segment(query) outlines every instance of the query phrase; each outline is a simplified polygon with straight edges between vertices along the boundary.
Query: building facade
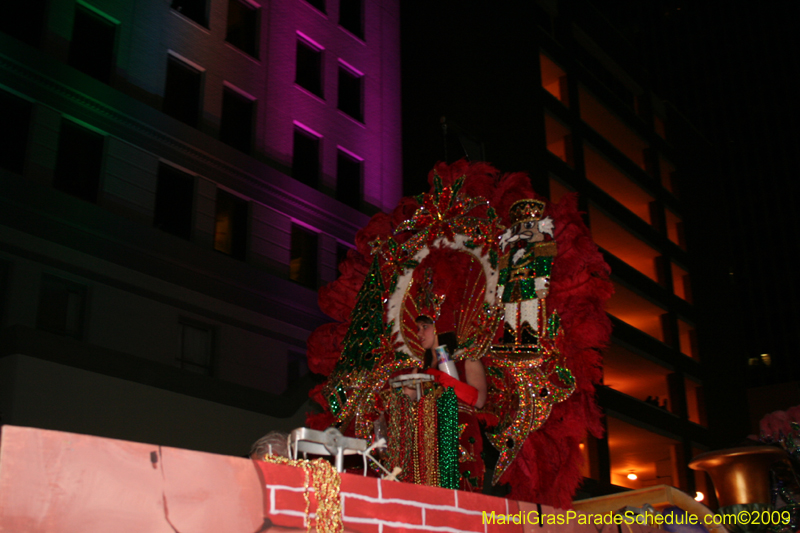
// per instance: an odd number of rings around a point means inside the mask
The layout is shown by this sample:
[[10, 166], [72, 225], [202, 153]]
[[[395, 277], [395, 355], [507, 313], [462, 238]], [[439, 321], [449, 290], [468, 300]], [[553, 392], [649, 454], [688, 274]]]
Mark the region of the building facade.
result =
[[[429, 36], [414, 49], [441, 50], [449, 41], [467, 61], [454, 66], [446, 52], [431, 52], [430, 62], [438, 66], [438, 84], [420, 117], [404, 116], [406, 172], [422, 170], [414, 155], [429, 149], [420, 159], [475, 157], [462, 138], [480, 138], [486, 159], [505, 172], [528, 171], [536, 191], [556, 202], [575, 191], [586, 220], [611, 269], [615, 293], [607, 306], [614, 328], [610, 345], [604, 352], [604, 385], [598, 389], [598, 399], [605, 413], [606, 437], [584, 441], [585, 463], [583, 495], [663, 484], [672, 485], [693, 494], [696, 489], [713, 498], [705, 476], [697, 475], [686, 466], [694, 455], [716, 444], [710, 432], [704, 395], [707, 366], [693, 285], [698, 253], [690, 238], [691, 214], [687, 206], [698, 169], [683, 148], [691, 143], [701, 148], [705, 142], [670, 104], [659, 98], [637, 59], [637, 51], [615, 28], [603, 12], [588, 1], [539, 1], [516, 7], [513, 14], [487, 5], [466, 7], [456, 2], [445, 2], [431, 20], [447, 17], [455, 30], [442, 37], [435, 32], [436, 23], [415, 22], [414, 35]], [[422, 80], [407, 63], [403, 70], [404, 97], [420, 99]], [[439, 127], [442, 116], [460, 129]], [[404, 53], [416, 44], [405, 38]], [[413, 141], [426, 136], [427, 147]], [[467, 94], [463, 86], [479, 86]]]
[[304, 352], [308, 333], [328, 319], [317, 309], [316, 289], [337, 276], [337, 265], [373, 212], [393, 208], [401, 194], [399, 16], [398, 3], [367, 0], [97, 0], [43, 0], [15, 4], [0, 24], [0, 176], [2, 180], [0, 232], [2, 422], [66, 430], [234, 454], [246, 453], [248, 444], [271, 428], [301, 426], [310, 382]]
[[606, 437], [600, 440], [590, 439], [585, 443], [586, 478], [623, 487], [638, 488], [660, 484], [672, 485], [693, 494], [697, 489], [707, 495], [711, 492], [704, 475], [695, 475], [686, 464], [710, 444], [704, 397], [704, 373], [697, 335], [697, 320], [692, 289], [693, 260], [683, 224], [688, 215], [684, 206], [687, 162], [672, 140], [685, 134], [680, 115], [654, 93], [643, 74], [629, 60], [633, 52], [590, 2], [566, 3], [542, 3], [538, 26], [540, 89], [536, 99], [540, 103], [545, 165], [538, 171], [538, 182], [546, 182], [552, 202], [571, 192], [576, 191], [594, 239], [610, 264], [615, 292], [607, 307], [614, 326], [610, 346], [604, 351], [603, 384], [597, 396], [605, 412]]

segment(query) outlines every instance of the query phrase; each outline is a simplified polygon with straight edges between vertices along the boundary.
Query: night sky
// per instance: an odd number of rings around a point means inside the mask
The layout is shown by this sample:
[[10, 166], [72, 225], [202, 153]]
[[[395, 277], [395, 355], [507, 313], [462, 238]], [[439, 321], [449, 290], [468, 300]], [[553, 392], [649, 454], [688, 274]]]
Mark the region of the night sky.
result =
[[[796, 276], [800, 245], [797, 201], [800, 196], [797, 155], [800, 139], [796, 126], [800, 117], [795, 78], [800, 70], [800, 35], [795, 26], [800, 17], [800, 2], [782, 1], [755, 4], [738, 1], [677, 2], [624, 0], [594, 4], [620, 32], [609, 39], [623, 38], [633, 45], [624, 61], [641, 69], [655, 93], [674, 105], [696, 130], [685, 136], [679, 132], [670, 140], [683, 154], [682, 197], [686, 207], [687, 239], [693, 259], [692, 274], [703, 358], [717, 369], [713, 381], [732, 390], [800, 379], [800, 288]], [[534, 2], [491, 2], [436, 0], [422, 10], [408, 2], [402, 2], [403, 97], [405, 194], [416, 194], [426, 189], [426, 175], [436, 160], [454, 160], [473, 147], [444, 142], [439, 118], [446, 117], [449, 129], [484, 144], [485, 158], [503, 171], [534, 170], [523, 141], [538, 124], [531, 122], [521, 105], [526, 93], [540, 90], [530, 58], [539, 52], [533, 38], [539, 9]], [[558, 1], [558, 11], [581, 13], [583, 1]], [[747, 367], [747, 360], [769, 352], [772, 366]], [[689, 141], [699, 134], [707, 143]]]
[[[510, 15], [510, 10], [502, 11], [492, 2], [459, 2], [447, 0], [427, 5], [424, 18], [408, 1], [401, 3], [403, 106], [403, 127], [405, 194], [415, 194], [427, 188], [426, 177], [434, 162], [446, 158], [440, 119], [445, 117], [450, 132], [457, 132], [485, 144], [485, 158], [503, 171], [525, 170], [524, 165], [529, 163], [529, 156], [513, 149], [517, 139], [527, 136], [527, 131], [538, 126], [524, 120], [524, 111], [508, 105], [508, 99], [525, 99], [525, 94], [539, 89], [535, 71], [522, 66], [538, 48], [528, 35], [534, 30], [535, 11], [529, 3], [519, 2], [520, 6]], [[459, 144], [453, 140], [447, 154], [450, 161], [463, 157]]]

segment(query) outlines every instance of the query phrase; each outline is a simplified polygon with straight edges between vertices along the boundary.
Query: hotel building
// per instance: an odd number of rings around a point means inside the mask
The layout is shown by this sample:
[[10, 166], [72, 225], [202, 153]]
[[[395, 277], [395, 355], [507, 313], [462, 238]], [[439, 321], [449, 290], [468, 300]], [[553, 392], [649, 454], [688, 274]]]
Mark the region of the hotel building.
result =
[[[530, 174], [535, 190], [556, 202], [569, 192], [579, 193], [579, 207], [610, 268], [615, 291], [607, 310], [614, 327], [610, 345], [604, 352], [603, 386], [598, 389], [598, 400], [605, 413], [606, 437], [583, 442], [586, 479], [580, 496], [661, 484], [672, 485], [688, 492], [713, 492], [704, 475], [697, 475], [686, 466], [693, 456], [714, 445], [708, 425], [704, 393], [706, 376], [693, 283], [696, 255], [686, 223], [691, 217], [687, 205], [695, 170], [683, 147], [692, 143], [701, 148], [705, 142], [675, 108], [657, 96], [636, 59], [635, 49], [591, 2], [582, 1], [532, 1], [513, 15], [487, 6], [466, 7], [454, 1], [439, 9], [457, 30], [440, 39], [435, 30], [436, 23], [415, 22], [414, 34], [430, 36], [418, 47], [433, 50], [430, 62], [440, 66], [432, 99], [419, 120], [403, 119], [407, 154], [412, 157], [424, 147], [411, 145], [419, 137], [434, 148], [425, 157], [486, 159], [505, 172], [524, 170]], [[406, 64], [403, 72], [404, 96], [420, 99], [422, 79]], [[450, 67], [447, 40], [467, 59], [468, 66]], [[461, 88], [475, 82], [472, 78], [484, 78], [480, 86], [492, 88], [468, 93]], [[406, 159], [406, 171], [412, 173], [415, 160]], [[446, 131], [436, 121], [446, 115]]]
[[557, 201], [568, 192], [577, 191], [594, 239], [610, 265], [615, 292], [607, 307], [614, 327], [610, 346], [604, 351], [603, 386], [598, 391], [598, 399], [605, 412], [606, 437], [599, 440], [591, 438], [584, 444], [587, 478], [597, 481], [598, 488], [608, 483], [632, 489], [667, 483], [694, 494], [695, 489], [710, 494], [706, 479], [687, 468], [688, 461], [710, 443], [705, 410], [702, 359], [697, 340], [697, 320], [692, 291], [692, 255], [685, 233], [684, 182], [681, 154], [675, 147], [672, 136], [683, 133], [680, 115], [654, 93], [641, 75], [625, 63], [625, 44], [589, 1], [564, 12], [552, 6], [543, 6], [538, 26], [539, 45], [538, 64], [541, 86], [535, 99], [539, 105], [543, 135], [537, 181], [547, 183], [551, 201]]
[[395, 0], [34, 0], [10, 4], [0, 21], [0, 271], [0, 408], [3, 423], [43, 427], [242, 456], [266, 430], [302, 427], [310, 382], [304, 344], [311, 331], [329, 320], [318, 310], [316, 288], [336, 278], [338, 263], [373, 212], [394, 208], [401, 194], [399, 7]]

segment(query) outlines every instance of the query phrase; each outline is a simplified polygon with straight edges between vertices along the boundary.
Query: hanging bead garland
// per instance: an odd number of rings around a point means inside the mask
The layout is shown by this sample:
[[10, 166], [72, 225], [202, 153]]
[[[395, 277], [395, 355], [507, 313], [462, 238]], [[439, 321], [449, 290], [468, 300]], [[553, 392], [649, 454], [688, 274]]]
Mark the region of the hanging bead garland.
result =
[[294, 460], [279, 456], [267, 454], [262, 459], [267, 463], [281, 464], [300, 468], [305, 472], [304, 485], [305, 513], [305, 521], [308, 533], [312, 532], [312, 523], [310, 517], [310, 488], [313, 488], [316, 494], [317, 506], [314, 523], [314, 529], [321, 533], [344, 533], [340, 500], [340, 476], [331, 463], [324, 459], [320, 458], [311, 461], [302, 459]]
[[453, 388], [448, 387], [442, 394], [437, 401], [439, 425], [439, 470], [440, 486], [445, 488], [458, 489], [459, 485], [459, 473], [458, 458], [459, 444], [458, 409], [457, 398]]

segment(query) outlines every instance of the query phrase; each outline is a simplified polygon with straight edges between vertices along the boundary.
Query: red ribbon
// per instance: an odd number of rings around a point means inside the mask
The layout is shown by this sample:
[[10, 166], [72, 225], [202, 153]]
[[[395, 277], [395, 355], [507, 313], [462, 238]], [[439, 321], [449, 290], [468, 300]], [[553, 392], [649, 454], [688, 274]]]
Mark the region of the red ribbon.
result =
[[438, 383], [445, 387], [452, 387], [458, 399], [471, 406], [474, 406], [478, 398], [478, 390], [474, 387], [470, 385], [452, 377], [444, 372], [434, 369], [428, 369], [424, 371], [427, 374], [433, 375]]

